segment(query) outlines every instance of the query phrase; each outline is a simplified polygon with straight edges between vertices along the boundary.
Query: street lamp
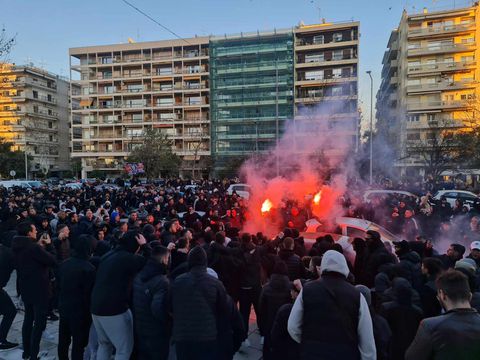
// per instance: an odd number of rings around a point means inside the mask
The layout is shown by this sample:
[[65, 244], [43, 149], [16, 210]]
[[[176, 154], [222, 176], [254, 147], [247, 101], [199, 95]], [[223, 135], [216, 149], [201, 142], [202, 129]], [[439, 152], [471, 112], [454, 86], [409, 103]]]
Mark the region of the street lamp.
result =
[[371, 73], [371, 71], [366, 71], [370, 78], [371, 91], [370, 106], [370, 155], [369, 180], [370, 185], [372, 185], [373, 181], [373, 79]]

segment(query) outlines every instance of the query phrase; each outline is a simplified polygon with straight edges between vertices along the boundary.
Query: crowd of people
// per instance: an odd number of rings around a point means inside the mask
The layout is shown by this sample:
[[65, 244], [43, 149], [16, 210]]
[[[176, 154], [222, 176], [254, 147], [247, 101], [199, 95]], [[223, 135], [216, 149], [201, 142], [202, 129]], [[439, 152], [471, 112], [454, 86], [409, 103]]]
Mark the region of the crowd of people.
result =
[[[352, 239], [355, 258], [346, 257], [342, 248], [330, 234], [319, 236], [312, 245], [304, 241], [294, 218], [305, 214], [299, 203], [286, 210], [285, 228], [271, 239], [261, 233], [246, 233], [241, 229], [250, 216], [247, 202], [235, 193], [227, 195], [228, 181], [204, 181], [195, 185], [179, 180], [172, 180], [160, 185], [120, 187], [85, 185], [80, 188], [0, 189], [0, 316], [0, 350], [8, 350], [20, 345], [9, 341], [9, 332], [18, 308], [4, 289], [15, 269], [17, 293], [24, 316], [22, 331], [23, 359], [38, 360], [41, 356], [40, 342], [48, 321], [58, 321], [58, 359], [86, 360], [167, 359], [232, 359], [236, 352], [248, 346], [252, 312], [262, 340], [264, 359], [480, 359], [480, 236], [478, 220], [473, 208], [466, 211], [446, 208], [443, 201], [436, 203], [427, 195], [417, 204], [400, 197], [386, 197], [365, 205], [353, 193], [341, 199], [347, 216], [369, 219], [386, 226], [404, 239], [386, 247], [377, 231], [367, 231], [364, 237]], [[437, 228], [451, 244], [445, 254], [439, 253]]]

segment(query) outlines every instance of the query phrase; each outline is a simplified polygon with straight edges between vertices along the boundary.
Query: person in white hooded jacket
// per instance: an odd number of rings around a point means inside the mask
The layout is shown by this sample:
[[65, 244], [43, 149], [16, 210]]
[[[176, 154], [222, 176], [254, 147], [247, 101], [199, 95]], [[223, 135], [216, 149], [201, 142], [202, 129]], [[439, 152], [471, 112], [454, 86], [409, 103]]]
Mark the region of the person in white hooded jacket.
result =
[[349, 269], [343, 254], [333, 250], [329, 250], [324, 254], [319, 271], [321, 276], [318, 280], [307, 282], [301, 291], [295, 302], [288, 321], [288, 331], [293, 340], [300, 344], [301, 360], [319, 359], [326, 360], [334, 359], [351, 360], [376, 360], [376, 352], [372, 322], [367, 302], [361, 293], [346, 280], [349, 273]]

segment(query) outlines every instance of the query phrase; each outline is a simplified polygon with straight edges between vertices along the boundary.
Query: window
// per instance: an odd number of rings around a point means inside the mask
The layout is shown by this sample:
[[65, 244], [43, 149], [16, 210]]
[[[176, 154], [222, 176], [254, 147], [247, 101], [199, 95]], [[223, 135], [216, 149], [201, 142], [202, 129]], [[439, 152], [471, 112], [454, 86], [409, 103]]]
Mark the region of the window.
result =
[[341, 78], [342, 76], [342, 69], [340, 68], [335, 68], [334, 70], [333, 68], [332, 77], [335, 78]]
[[461, 62], [464, 63], [472, 62], [474, 61], [474, 57], [473, 55], [471, 56], [462, 56], [461, 58]]
[[324, 35], [317, 35], [313, 37], [313, 44], [324, 44]]
[[49, 135], [49, 141], [52, 142], [53, 142], [53, 135]]
[[437, 81], [435, 77], [430, 77], [428, 78], [424, 78], [424, 83], [427, 84], [435, 84]]
[[416, 86], [421, 85], [421, 80], [419, 79], [408, 79], [407, 82], [407, 86]]
[[409, 43], [407, 49], [409, 50], [413, 49], [417, 49], [421, 47], [420, 43]]
[[418, 114], [414, 114], [412, 115], [408, 115], [407, 120], [410, 122], [418, 122], [420, 119], [420, 115]]
[[51, 130], [53, 127], [53, 122], [49, 121], [48, 124], [48, 126]]
[[333, 36], [333, 42], [341, 42], [343, 38], [343, 34], [341, 33], [334, 33]]
[[137, 114], [132, 114], [132, 121], [135, 122], [142, 122], [143, 120], [143, 115], [140, 113], [135, 113]]
[[473, 44], [475, 40], [474, 37], [468, 37], [470, 38], [465, 38], [461, 40], [461, 43], [464, 44]]
[[33, 111], [36, 113], [40, 112], [39, 111], [39, 109], [37, 105], [34, 105], [33, 107]]
[[101, 63], [104, 64], [109, 64], [113, 63], [113, 61], [112, 57], [101, 57]]
[[366, 233], [363, 230], [351, 227], [347, 227], [346, 230], [347, 234], [345, 234], [349, 237], [355, 238], [356, 237], [361, 238], [365, 238]]
[[311, 71], [305, 72], [305, 80], [322, 80], [324, 77], [324, 72], [323, 70], [320, 70], [316, 71]]
[[413, 141], [417, 140], [420, 140], [420, 133], [408, 133], [407, 136], [407, 140]]
[[343, 88], [341, 86], [337, 86], [332, 88], [332, 96], [339, 96], [343, 95]]
[[321, 53], [309, 54], [305, 55], [305, 61], [306, 63], [319, 62], [323, 62], [325, 57], [323, 52]]
[[427, 114], [427, 121], [435, 121], [436, 117], [436, 114]]
[[333, 60], [342, 60], [344, 58], [343, 54], [343, 50], [334, 50], [333, 53]]
[[37, 91], [33, 91], [33, 98], [38, 99], [38, 92]]

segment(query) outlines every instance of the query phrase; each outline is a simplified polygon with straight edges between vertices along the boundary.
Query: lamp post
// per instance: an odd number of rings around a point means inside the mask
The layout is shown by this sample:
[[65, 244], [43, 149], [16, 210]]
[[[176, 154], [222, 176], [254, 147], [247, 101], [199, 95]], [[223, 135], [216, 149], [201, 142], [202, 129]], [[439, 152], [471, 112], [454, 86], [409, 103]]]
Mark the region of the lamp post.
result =
[[370, 100], [370, 156], [369, 177], [369, 182], [371, 186], [373, 182], [373, 79], [371, 73], [371, 71], [366, 71], [370, 78], [371, 97]]

